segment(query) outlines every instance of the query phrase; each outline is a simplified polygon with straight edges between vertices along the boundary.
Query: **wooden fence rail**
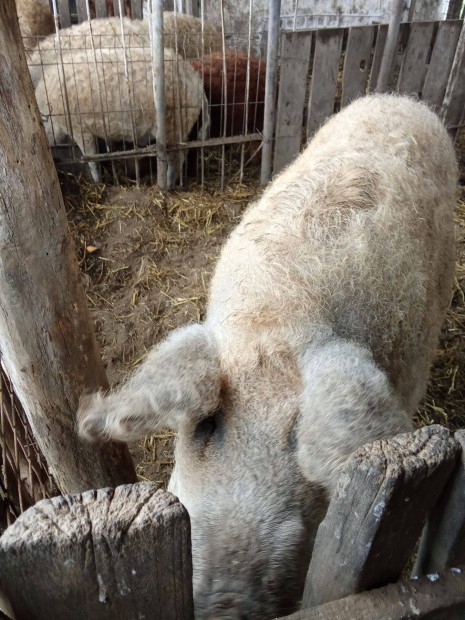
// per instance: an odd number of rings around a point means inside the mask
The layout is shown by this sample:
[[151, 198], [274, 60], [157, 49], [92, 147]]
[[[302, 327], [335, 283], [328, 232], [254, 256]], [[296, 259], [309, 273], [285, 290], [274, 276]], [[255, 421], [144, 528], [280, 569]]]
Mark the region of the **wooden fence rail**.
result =
[[[459, 431], [454, 438], [448, 429], [438, 426], [431, 426], [386, 440], [363, 446], [349, 460], [317, 535], [304, 593], [302, 611], [290, 617], [294, 619], [345, 619], [462, 618], [465, 607], [465, 577], [459, 567], [465, 567], [464, 536], [464, 464], [465, 432]], [[186, 511], [174, 497], [150, 483], [139, 483], [40, 501], [24, 513], [0, 538], [0, 590], [11, 601], [17, 620], [57, 620], [65, 617], [71, 620], [144, 617], [179, 620], [193, 618], [192, 577], [189, 518]], [[435, 569], [429, 579], [397, 581], [412, 553], [428, 514], [429, 522], [424, 532], [419, 561], [421, 573], [439, 567], [443, 575], [438, 581]], [[446, 570], [453, 563], [455, 570]]]
[[189, 516], [178, 500], [152, 483], [137, 483], [110, 489], [103, 489], [41, 501], [21, 515], [0, 539], [0, 588], [11, 602], [17, 620], [49, 620], [65, 618], [69, 620], [127, 620], [131, 618], [149, 618], [153, 620], [189, 620], [193, 618], [192, 575]]
[[[327, 118], [359, 96], [375, 91], [386, 46], [387, 25], [374, 25], [313, 31], [283, 32], [281, 36], [281, 77], [277, 102], [277, 117], [273, 172], [277, 173], [294, 158]], [[465, 29], [461, 20], [404, 23], [400, 25], [386, 90], [415, 96], [436, 106], [452, 134], [461, 121], [465, 100]]]
[[378, 441], [362, 447], [351, 457], [339, 486], [331, 500], [326, 516], [319, 528], [307, 577], [302, 604], [303, 608], [310, 608], [366, 590], [397, 581], [413, 552], [426, 519], [450, 476], [459, 457], [460, 447], [447, 429], [439, 426], [429, 426], [412, 433], [400, 435], [389, 441]]

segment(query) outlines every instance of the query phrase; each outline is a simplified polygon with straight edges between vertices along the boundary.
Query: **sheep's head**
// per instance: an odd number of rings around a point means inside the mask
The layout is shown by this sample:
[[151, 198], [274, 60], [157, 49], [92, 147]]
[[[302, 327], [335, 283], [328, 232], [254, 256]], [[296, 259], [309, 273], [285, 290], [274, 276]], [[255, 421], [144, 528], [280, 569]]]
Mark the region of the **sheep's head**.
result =
[[[371, 417], [370, 439], [386, 433], [385, 410], [397, 405], [382, 374], [368, 357], [355, 350], [327, 345], [298, 356], [282, 353], [270, 358], [263, 357], [252, 367], [234, 374], [226, 372], [214, 339], [205, 326], [196, 325], [179, 330], [150, 354], [143, 365], [119, 391], [106, 396], [85, 397], [80, 413], [80, 432], [90, 438], [101, 437], [131, 440], [164, 425], [177, 429], [176, 463], [169, 487], [186, 507], [191, 518], [196, 616], [200, 618], [271, 618], [292, 612], [299, 601], [317, 527], [324, 515], [330, 491], [341, 467], [350, 452], [366, 440], [367, 415]], [[397, 418], [397, 430], [405, 429]]]

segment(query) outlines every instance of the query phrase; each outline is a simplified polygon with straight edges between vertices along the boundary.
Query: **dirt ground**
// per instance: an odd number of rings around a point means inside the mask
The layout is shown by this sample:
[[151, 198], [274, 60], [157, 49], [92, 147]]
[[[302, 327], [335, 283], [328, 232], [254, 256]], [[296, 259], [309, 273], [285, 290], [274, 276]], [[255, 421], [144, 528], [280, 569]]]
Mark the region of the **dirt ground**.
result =
[[[244, 209], [259, 193], [256, 183], [228, 185], [224, 192], [210, 188], [205, 190], [191, 184], [189, 191], [163, 194], [155, 187], [127, 187], [95, 186], [67, 177], [63, 186], [71, 230], [76, 244], [88, 301], [96, 326], [97, 334], [110, 383], [115, 385], [144, 358], [150, 348], [174, 328], [203, 318], [209, 281], [220, 249], [227, 235], [238, 221]], [[457, 213], [457, 272], [451, 306], [443, 332], [427, 395], [418, 411], [417, 424], [441, 423], [453, 429], [465, 426], [465, 162], [462, 162], [461, 193]], [[173, 463], [173, 432], [167, 431], [147, 438], [138, 445], [130, 446], [136, 462], [139, 477], [144, 480], [153, 480], [164, 486], [167, 482]]]
[[[258, 192], [256, 185], [231, 185], [223, 192], [191, 186], [190, 191], [163, 195], [156, 187], [119, 187], [91, 185], [68, 178], [64, 185], [64, 194], [71, 230], [75, 240], [88, 302], [95, 322], [97, 334], [110, 383], [115, 385], [144, 358], [150, 349], [173, 329], [186, 323], [202, 320], [211, 273], [225, 238], [238, 221], [243, 210]], [[147, 439], [138, 446], [130, 446], [136, 461], [139, 477], [165, 485], [171, 471], [173, 434], [167, 431]]]

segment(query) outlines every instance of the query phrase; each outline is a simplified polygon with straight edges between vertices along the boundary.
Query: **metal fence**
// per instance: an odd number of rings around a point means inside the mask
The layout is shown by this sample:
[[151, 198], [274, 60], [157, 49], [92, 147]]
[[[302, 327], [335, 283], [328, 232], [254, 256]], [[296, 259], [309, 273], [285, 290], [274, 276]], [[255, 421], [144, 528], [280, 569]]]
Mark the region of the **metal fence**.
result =
[[[328, 85], [343, 89], [346, 102], [351, 91], [364, 94], [369, 74], [378, 69], [387, 27], [370, 26], [377, 37], [355, 24], [370, 24], [385, 18], [386, 10], [368, 11], [369, 2], [359, 0], [364, 12], [317, 13], [303, 0], [237, 0], [234, 11], [230, 0], [173, 1], [149, 0], [60, 0], [51, 0], [57, 34], [37, 38], [35, 47], [28, 52], [28, 61], [42, 118], [55, 157], [63, 166], [80, 163], [95, 181], [108, 180], [118, 183], [124, 178], [158, 183], [162, 187], [184, 186], [186, 178], [196, 178], [202, 185], [210, 179], [218, 180], [221, 188], [229, 181], [260, 170], [263, 184], [271, 177], [276, 144], [288, 134], [288, 117], [298, 100], [300, 109], [291, 120], [296, 135], [303, 135], [308, 99], [314, 108], [315, 95], [332, 114], [335, 110], [333, 93], [327, 98]], [[331, 38], [336, 58], [348, 42], [350, 54], [344, 61], [344, 84], [337, 84], [338, 75], [302, 74], [298, 66], [309, 65], [320, 53], [320, 34], [304, 35], [303, 48], [286, 50], [279, 42], [280, 29], [298, 30], [333, 25], [347, 25]], [[421, 43], [428, 51], [417, 74], [423, 76], [431, 60], [439, 22], [429, 22], [428, 40], [420, 21], [414, 29], [402, 26], [396, 54], [401, 58], [408, 45], [414, 52]], [[424, 4], [411, 2], [407, 8], [401, 2], [402, 18], [425, 17], [418, 11]], [[461, 12], [461, 5], [450, 2], [448, 17]], [[360, 56], [360, 66], [348, 67], [348, 57]], [[411, 92], [399, 85], [398, 92]], [[449, 40], [446, 53], [453, 49]], [[103, 21], [95, 17], [111, 16]], [[280, 94], [276, 97], [278, 78]], [[317, 81], [320, 94], [315, 93]]]
[[39, 500], [58, 494], [57, 486], [49, 472], [45, 461], [36, 443], [22, 407], [14, 391], [12, 384], [0, 362], [0, 440], [1, 444], [0, 457], [1, 466], [0, 487], [0, 532], [13, 523], [20, 514]]
[[[156, 177], [156, 158], [168, 164], [168, 183], [183, 185], [186, 176], [195, 177], [203, 184], [206, 178], [214, 176], [224, 184], [226, 178], [236, 176], [242, 179], [247, 165], [258, 164], [263, 117], [266, 67], [260, 33], [252, 31], [250, 22], [247, 32], [227, 32], [224, 12], [219, 22], [209, 21], [200, 2], [200, 18], [176, 12], [163, 12], [163, 42], [159, 48], [160, 34], [156, 27], [157, 10], [164, 3], [154, 1], [147, 6], [144, 19], [133, 19], [129, 16], [142, 16], [141, 2], [76, 2], [76, 14], [67, 2], [52, 1], [57, 34], [37, 38], [35, 47], [29, 46], [27, 59], [46, 132], [56, 158], [63, 163], [87, 162], [94, 180], [111, 179], [117, 182], [121, 176], [153, 182]], [[164, 90], [164, 116], [156, 95]], [[120, 14], [101, 21], [93, 17], [112, 14]], [[165, 128], [165, 140], [157, 139], [157, 133]], [[167, 154], [161, 149], [166, 141]]]

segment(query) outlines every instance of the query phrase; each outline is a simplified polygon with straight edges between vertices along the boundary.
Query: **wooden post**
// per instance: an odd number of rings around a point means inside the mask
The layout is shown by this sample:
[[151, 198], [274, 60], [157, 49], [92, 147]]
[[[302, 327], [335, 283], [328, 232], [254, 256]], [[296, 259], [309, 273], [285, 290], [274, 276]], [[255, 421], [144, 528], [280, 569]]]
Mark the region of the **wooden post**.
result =
[[175, 497], [151, 483], [138, 483], [111, 489], [103, 489], [41, 501], [21, 515], [0, 539], [0, 581], [18, 620], [89, 620], [125, 620], [139, 618], [155, 620], [193, 620], [192, 569], [189, 516]]
[[397, 581], [413, 551], [428, 513], [434, 505], [454, 467], [461, 448], [446, 429], [439, 426], [429, 426], [412, 433], [399, 435], [388, 441], [378, 441], [360, 448], [350, 459], [340, 483], [331, 501], [326, 515], [318, 530], [304, 592], [302, 607], [308, 608], [342, 598], [349, 595]]
[[277, 81], [278, 63], [278, 54], [280, 30], [280, 22], [281, 0], [269, 0], [269, 13], [266, 66], [265, 91], [264, 118], [262, 145], [261, 180], [261, 185], [266, 185], [271, 177], [273, 149], [273, 142], [275, 127], [276, 104], [275, 99]]
[[21, 42], [14, 0], [4, 0], [0, 6], [0, 258], [0, 346], [3, 362], [30, 422], [36, 440], [61, 491], [77, 491], [135, 480], [134, 467], [126, 445], [109, 444], [103, 447], [91, 446], [79, 440], [75, 430], [75, 414], [83, 388], [94, 390], [108, 385], [83, 291], [73, 243], [68, 232], [66, 214], [55, 168], [42, 126]]
[[375, 90], [378, 93], [383, 92], [387, 89], [392, 64], [396, 48], [398, 35], [404, 7], [404, 0], [391, 0], [391, 16], [389, 24], [386, 42], [384, 49], [383, 56]]
[[462, 449], [461, 459], [455, 472], [446, 486], [435, 507], [428, 519], [421, 541], [413, 574], [419, 576], [430, 573], [443, 571], [445, 568], [459, 564], [465, 564], [465, 430], [455, 432], [455, 437]]
[[450, 74], [442, 107], [441, 114], [443, 120], [450, 133], [455, 136], [457, 126], [460, 124], [465, 104], [465, 22], [462, 27], [457, 45], [453, 63]]
[[298, 612], [281, 620], [404, 620], [410, 619], [421, 620], [462, 620], [465, 616], [465, 566], [452, 568], [441, 575], [434, 574], [419, 580], [403, 580], [385, 587], [365, 592], [309, 609]]
[[[156, 133], [157, 157], [157, 183], [160, 189], [165, 190], [168, 188], [168, 171], [166, 141], [166, 116], [164, 54], [163, 29], [163, 0], [150, 0], [150, 35], [152, 51], [152, 64], [153, 80], [154, 102], [157, 122]], [[173, 185], [172, 181], [169, 185]]]

